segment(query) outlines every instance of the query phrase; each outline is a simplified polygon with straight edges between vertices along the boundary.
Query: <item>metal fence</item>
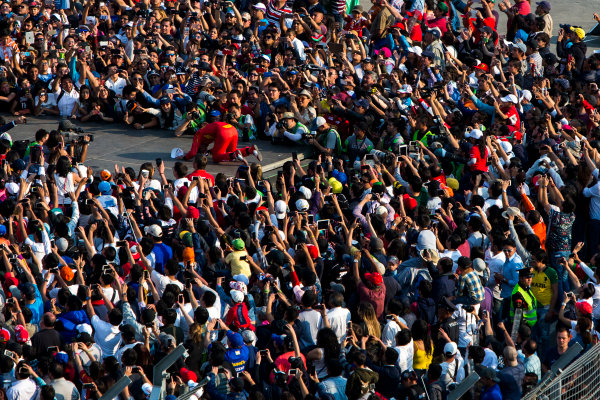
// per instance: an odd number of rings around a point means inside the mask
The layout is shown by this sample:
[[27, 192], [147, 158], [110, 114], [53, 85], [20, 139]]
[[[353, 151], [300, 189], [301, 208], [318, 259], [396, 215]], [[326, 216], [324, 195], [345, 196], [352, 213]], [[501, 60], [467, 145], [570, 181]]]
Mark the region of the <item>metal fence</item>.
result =
[[523, 400], [571, 400], [600, 399], [600, 344], [597, 344], [582, 356], [570, 364], [563, 370], [556, 371], [556, 375], [543, 380], [537, 387], [526, 395]]

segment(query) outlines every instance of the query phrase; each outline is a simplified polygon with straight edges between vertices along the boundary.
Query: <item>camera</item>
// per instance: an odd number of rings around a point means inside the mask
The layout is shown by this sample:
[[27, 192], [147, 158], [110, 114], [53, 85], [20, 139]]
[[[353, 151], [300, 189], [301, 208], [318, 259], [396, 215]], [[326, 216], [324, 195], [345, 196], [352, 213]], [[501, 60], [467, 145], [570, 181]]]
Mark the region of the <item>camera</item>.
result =
[[200, 119], [200, 115], [198, 111], [192, 111], [191, 114], [193, 120]]
[[559, 27], [564, 30], [566, 31], [570, 31], [571, 27], [571, 25], [569, 24], [559, 24]]

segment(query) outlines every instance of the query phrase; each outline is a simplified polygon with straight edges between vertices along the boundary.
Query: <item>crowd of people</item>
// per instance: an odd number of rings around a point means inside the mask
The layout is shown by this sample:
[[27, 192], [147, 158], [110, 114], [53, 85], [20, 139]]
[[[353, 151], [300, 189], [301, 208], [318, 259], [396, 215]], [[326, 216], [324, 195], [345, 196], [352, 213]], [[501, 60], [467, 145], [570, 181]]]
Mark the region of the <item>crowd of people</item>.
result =
[[[56, 400], [99, 399], [125, 375], [132, 381], [118, 396], [122, 399], [174, 399], [193, 390], [195, 399], [444, 399], [471, 373], [480, 377], [461, 398], [489, 400], [518, 399], [530, 392], [568, 349], [577, 343], [588, 352], [600, 339], [600, 273], [598, 266], [600, 235], [600, 53], [587, 51], [581, 26], [554, 26], [549, 1], [374, 0], [369, 10], [352, 0], [187, 1], [5, 0], [0, 4], [0, 112], [15, 119], [0, 125], [0, 398]], [[132, 167], [95, 171], [85, 165], [88, 152], [94, 152], [93, 135], [79, 132], [88, 122], [124, 124], [136, 129], [167, 129], [191, 139], [190, 150], [174, 149], [172, 170], [160, 158]], [[259, 142], [270, 141], [292, 156], [275, 178], [264, 178]], [[31, 116], [53, 116], [61, 121], [55, 131], [38, 130], [30, 140], [13, 140], [8, 131]], [[162, 397], [153, 366], [182, 344], [188, 351], [169, 368]], [[210, 173], [211, 162], [240, 162], [235, 176]], [[308, 165], [296, 152], [310, 150]], [[238, 141], [254, 144], [238, 149]]]

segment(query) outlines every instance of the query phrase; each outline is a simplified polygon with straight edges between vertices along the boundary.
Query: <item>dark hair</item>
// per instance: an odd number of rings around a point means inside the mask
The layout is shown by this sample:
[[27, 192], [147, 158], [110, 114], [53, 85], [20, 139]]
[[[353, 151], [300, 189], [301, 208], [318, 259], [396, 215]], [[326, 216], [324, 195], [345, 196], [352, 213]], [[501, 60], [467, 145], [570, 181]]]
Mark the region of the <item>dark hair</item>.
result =
[[412, 336], [415, 341], [419, 340], [423, 341], [426, 353], [427, 354], [432, 354], [433, 348], [433, 343], [428, 330], [428, 326], [427, 322], [421, 319], [417, 319], [413, 324], [411, 331]]
[[122, 311], [118, 308], [113, 308], [109, 313], [108, 315], [108, 319], [111, 325], [116, 326], [120, 325], [123, 320], [123, 316]]

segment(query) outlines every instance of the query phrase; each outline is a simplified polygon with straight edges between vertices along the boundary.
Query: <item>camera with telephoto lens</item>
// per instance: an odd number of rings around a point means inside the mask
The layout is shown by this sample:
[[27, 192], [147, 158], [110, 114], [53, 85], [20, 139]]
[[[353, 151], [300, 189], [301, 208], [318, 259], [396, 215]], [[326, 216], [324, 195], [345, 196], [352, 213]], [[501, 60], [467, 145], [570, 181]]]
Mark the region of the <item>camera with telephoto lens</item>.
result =
[[315, 139], [316, 135], [316, 132], [312, 131], [310, 131], [303, 134], [302, 137], [304, 140]]
[[200, 118], [200, 113], [197, 111], [192, 111], [191, 114], [192, 119], [195, 120]]

